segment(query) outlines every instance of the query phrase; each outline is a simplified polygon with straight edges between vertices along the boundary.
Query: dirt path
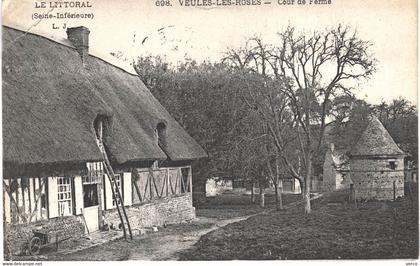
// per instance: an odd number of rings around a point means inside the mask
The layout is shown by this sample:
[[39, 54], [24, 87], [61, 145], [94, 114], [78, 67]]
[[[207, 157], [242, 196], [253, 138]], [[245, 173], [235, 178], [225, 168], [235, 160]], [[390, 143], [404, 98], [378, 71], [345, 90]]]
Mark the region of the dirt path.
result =
[[[184, 232], [178, 235], [170, 234], [165, 236], [151, 237], [147, 239], [147, 245], [142, 245], [131, 250], [127, 259], [130, 260], [178, 260], [179, 258], [178, 254], [191, 248], [193, 248], [193, 245], [200, 240], [201, 236], [233, 223], [243, 221], [255, 216], [274, 211], [274, 209], [269, 209], [250, 215], [226, 219], [222, 219], [202, 217], [198, 217], [194, 223], [201, 224], [214, 224], [209, 228]], [[302, 201], [296, 201], [288, 204], [284, 206], [285, 209], [290, 208], [302, 203]], [[321, 194], [315, 194], [310, 198], [313, 200], [323, 196]]]
[[[220, 228], [222, 228], [230, 224], [246, 220], [251, 217], [274, 211], [275, 210], [270, 208], [247, 215], [240, 216], [229, 218], [223, 218], [211, 216], [198, 216], [196, 220], [191, 223], [174, 225], [170, 225], [166, 228], [162, 228], [157, 232], [149, 232], [143, 235], [135, 235], [132, 241], [119, 240], [111, 242], [65, 255], [55, 254], [45, 254], [45, 258], [40, 260], [62, 260], [69, 261], [74, 260], [83, 261], [87, 260], [100, 261], [133, 260], [178, 260], [181, 253], [193, 248], [194, 244], [198, 242], [202, 236]], [[288, 203], [284, 208], [290, 208], [300, 204], [301, 200]], [[314, 195], [314, 199], [322, 195]]]
[[232, 223], [238, 222], [247, 219], [254, 215], [249, 215], [249, 216], [220, 220], [214, 218], [198, 217], [195, 223], [202, 224], [214, 224], [209, 228], [185, 232], [180, 235], [171, 235], [160, 236], [153, 238], [151, 237], [147, 239], [147, 245], [146, 245], [132, 249], [127, 259], [130, 260], [178, 260], [178, 253], [186, 250], [192, 247], [203, 235]]

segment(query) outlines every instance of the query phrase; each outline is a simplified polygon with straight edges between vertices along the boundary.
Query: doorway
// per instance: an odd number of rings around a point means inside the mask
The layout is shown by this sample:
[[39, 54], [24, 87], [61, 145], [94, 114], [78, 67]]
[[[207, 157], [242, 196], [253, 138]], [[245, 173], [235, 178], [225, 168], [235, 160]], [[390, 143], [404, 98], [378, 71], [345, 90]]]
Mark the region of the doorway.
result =
[[99, 206], [98, 185], [99, 179], [95, 175], [91, 175], [83, 178], [83, 191], [84, 211], [84, 215], [87, 227], [90, 232], [94, 232], [99, 230]]

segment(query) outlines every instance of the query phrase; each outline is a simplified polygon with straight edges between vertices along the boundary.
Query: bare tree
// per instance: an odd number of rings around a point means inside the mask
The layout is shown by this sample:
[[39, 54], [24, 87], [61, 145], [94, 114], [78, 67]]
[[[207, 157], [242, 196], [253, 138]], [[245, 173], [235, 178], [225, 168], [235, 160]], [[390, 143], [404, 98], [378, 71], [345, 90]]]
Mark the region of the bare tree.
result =
[[[353, 88], [362, 79], [368, 78], [374, 73], [376, 61], [372, 55], [368, 53], [371, 44], [359, 38], [357, 31], [340, 25], [335, 28], [310, 34], [296, 34], [294, 27], [289, 27], [284, 31], [278, 34], [279, 42], [275, 45], [267, 45], [259, 38], [251, 38], [243, 49], [229, 51], [225, 59], [237, 68], [241, 70], [244, 75], [258, 75], [261, 79], [254, 78], [245, 89], [248, 95], [244, 99], [249, 108], [253, 108], [266, 123], [267, 129], [271, 136], [278, 155], [286, 166], [291, 175], [298, 179], [303, 186], [306, 213], [311, 212], [310, 195], [310, 187], [313, 172], [312, 168], [313, 157], [320, 148], [323, 142], [326, 122], [332, 108], [334, 98], [341, 95], [352, 95]], [[298, 141], [298, 147], [303, 166], [303, 171], [299, 172], [291, 159], [288, 147], [295, 137]]]

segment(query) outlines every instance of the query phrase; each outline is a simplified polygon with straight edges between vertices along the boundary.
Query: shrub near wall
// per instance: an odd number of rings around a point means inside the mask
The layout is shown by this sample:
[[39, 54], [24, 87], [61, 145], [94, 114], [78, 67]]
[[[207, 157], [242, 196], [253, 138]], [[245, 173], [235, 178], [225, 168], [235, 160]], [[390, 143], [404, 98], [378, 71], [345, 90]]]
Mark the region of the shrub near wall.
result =
[[8, 246], [10, 251], [12, 255], [19, 255], [22, 251], [22, 247], [32, 238], [33, 234], [32, 230], [40, 229], [49, 233], [53, 238], [57, 233], [59, 238], [63, 238], [70, 237], [74, 239], [79, 238], [84, 234], [84, 226], [82, 222], [78, 216], [67, 216], [65, 217], [58, 217], [47, 220], [34, 223], [26, 224], [5, 224], [6, 230], [4, 234], [7, 238]]

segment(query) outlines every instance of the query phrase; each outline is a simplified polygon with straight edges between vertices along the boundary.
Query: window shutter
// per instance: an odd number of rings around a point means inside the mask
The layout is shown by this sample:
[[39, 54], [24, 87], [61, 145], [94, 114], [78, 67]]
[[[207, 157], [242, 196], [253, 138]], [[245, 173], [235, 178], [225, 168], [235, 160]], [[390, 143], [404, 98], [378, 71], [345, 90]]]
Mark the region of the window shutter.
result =
[[111, 184], [107, 175], [108, 174], [104, 174], [105, 184], [104, 183], [105, 197], [106, 209], [109, 210], [109, 209], [113, 209], [114, 207], [112, 204], [113, 200], [113, 196], [112, 191]]
[[123, 189], [124, 193], [123, 198], [124, 202], [124, 206], [131, 206], [132, 204], [132, 174], [129, 172], [124, 172], [123, 175]]
[[58, 195], [57, 186], [58, 188], [57, 181], [57, 177], [48, 177], [48, 201], [49, 219], [52, 218], [59, 216], [58, 215]]
[[101, 200], [100, 198], [101, 202], [102, 210], [105, 210], [105, 191], [104, 177], [107, 178], [106, 177], [105, 175], [101, 180], [100, 186], [101, 194]]
[[104, 179], [107, 179], [107, 175], [106, 177], [103, 166], [103, 162], [99, 163], [99, 168], [102, 172], [101, 178], [99, 182], [100, 182], [101, 196], [101, 202], [102, 210], [105, 210], [105, 186]]
[[75, 176], [74, 179], [74, 185], [75, 201], [76, 215], [82, 214], [81, 209], [84, 208], [83, 188], [82, 181], [82, 177], [80, 176]]

